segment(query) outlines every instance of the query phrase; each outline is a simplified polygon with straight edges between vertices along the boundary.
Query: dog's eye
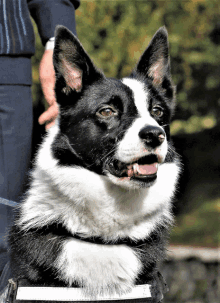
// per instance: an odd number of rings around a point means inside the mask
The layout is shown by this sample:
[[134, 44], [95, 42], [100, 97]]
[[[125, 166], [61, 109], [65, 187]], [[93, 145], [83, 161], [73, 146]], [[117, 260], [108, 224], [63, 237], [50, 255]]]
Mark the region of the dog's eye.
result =
[[163, 109], [161, 107], [157, 106], [155, 106], [152, 110], [151, 112], [153, 116], [157, 117], [161, 117], [163, 114]]
[[117, 114], [117, 112], [114, 108], [110, 107], [107, 107], [100, 109], [97, 113], [98, 116], [104, 118], [108, 118], [114, 116], [118, 115]]

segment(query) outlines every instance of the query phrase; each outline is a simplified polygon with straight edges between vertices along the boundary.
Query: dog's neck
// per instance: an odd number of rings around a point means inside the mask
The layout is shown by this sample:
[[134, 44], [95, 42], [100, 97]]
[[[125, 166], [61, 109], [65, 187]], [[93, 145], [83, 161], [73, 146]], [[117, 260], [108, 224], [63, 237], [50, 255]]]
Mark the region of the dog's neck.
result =
[[[177, 174], [177, 170], [174, 163], [167, 163], [162, 165], [158, 173], [158, 178], [156, 182], [152, 187], [138, 190], [128, 190], [114, 184], [107, 177], [99, 175], [84, 168], [76, 167], [61, 167], [54, 158], [51, 152], [51, 143], [54, 139], [58, 131], [57, 125], [50, 131], [39, 152], [33, 178], [32, 188], [28, 195], [28, 198], [22, 206], [21, 218], [20, 223], [26, 229], [48, 225], [58, 222], [65, 224], [65, 226], [72, 234], [81, 233], [89, 237], [105, 235], [108, 240], [116, 241], [119, 238], [124, 238], [128, 237], [136, 241], [146, 238], [158, 224], [162, 225], [164, 221], [173, 221], [170, 212], [170, 197], [174, 191]], [[169, 178], [169, 185], [166, 181], [168, 168], [172, 173]], [[45, 204], [45, 198], [49, 191], [50, 195]]]
[[[81, 241], [90, 243], [94, 244], [107, 245], [126, 245], [130, 247], [136, 248], [140, 248], [144, 245], [145, 245], [147, 240], [144, 238], [145, 239], [134, 240], [128, 237], [122, 238], [120, 238], [116, 240], [106, 240], [101, 237], [97, 236], [89, 237], [85, 237], [85, 235], [79, 234], [77, 233], [70, 236], [73, 237], [73, 238]], [[56, 225], [58, 229], [59, 230], [60, 230], [60, 226], [59, 228], [58, 225]]]

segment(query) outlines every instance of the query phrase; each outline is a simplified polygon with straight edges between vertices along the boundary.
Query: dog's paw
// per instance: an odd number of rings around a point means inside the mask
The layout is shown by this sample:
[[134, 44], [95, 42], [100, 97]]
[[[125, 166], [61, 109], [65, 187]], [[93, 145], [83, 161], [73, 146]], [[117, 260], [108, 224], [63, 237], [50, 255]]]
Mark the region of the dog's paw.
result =
[[59, 278], [66, 281], [70, 285], [74, 282], [78, 282], [84, 289], [85, 293], [92, 296], [117, 293], [118, 294], [122, 294], [130, 291], [134, 285], [135, 280], [141, 267], [140, 261], [132, 249], [123, 245], [101, 245], [85, 243], [75, 240], [70, 240], [64, 244], [63, 250], [56, 264], [59, 274]]

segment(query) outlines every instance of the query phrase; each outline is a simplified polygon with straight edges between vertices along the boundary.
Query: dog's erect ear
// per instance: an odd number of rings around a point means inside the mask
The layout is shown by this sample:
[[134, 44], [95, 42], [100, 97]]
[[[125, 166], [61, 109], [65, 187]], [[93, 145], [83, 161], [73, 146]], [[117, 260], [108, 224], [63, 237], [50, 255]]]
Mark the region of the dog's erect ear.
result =
[[65, 81], [65, 85], [66, 85], [63, 89], [64, 92], [68, 94], [71, 90], [75, 90], [76, 92], [80, 92], [85, 84], [90, 84], [94, 82], [105, 76], [96, 68], [86, 52], [79, 41], [76, 36], [71, 33], [68, 29], [63, 26], [57, 26], [55, 34], [55, 45], [53, 58], [56, 75], [58, 79], [61, 75]]
[[139, 74], [152, 80], [152, 83], [156, 86], [161, 86], [165, 77], [171, 80], [170, 68], [168, 48], [168, 36], [167, 31], [165, 27], [161, 27], [155, 34], [151, 41], [149, 45], [141, 57], [136, 67], [133, 72]]

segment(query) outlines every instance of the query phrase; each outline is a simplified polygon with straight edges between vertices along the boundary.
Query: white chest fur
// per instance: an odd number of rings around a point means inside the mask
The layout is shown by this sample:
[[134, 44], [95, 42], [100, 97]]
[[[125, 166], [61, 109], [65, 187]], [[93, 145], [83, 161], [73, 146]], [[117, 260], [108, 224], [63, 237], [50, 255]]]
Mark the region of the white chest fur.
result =
[[135, 280], [141, 268], [141, 263], [133, 250], [125, 245], [103, 245], [87, 243], [75, 239], [71, 239], [64, 242], [62, 251], [55, 265], [59, 276], [70, 285], [76, 280], [90, 295], [96, 294], [113, 293], [115, 292], [120, 293], [128, 292], [134, 286]]

